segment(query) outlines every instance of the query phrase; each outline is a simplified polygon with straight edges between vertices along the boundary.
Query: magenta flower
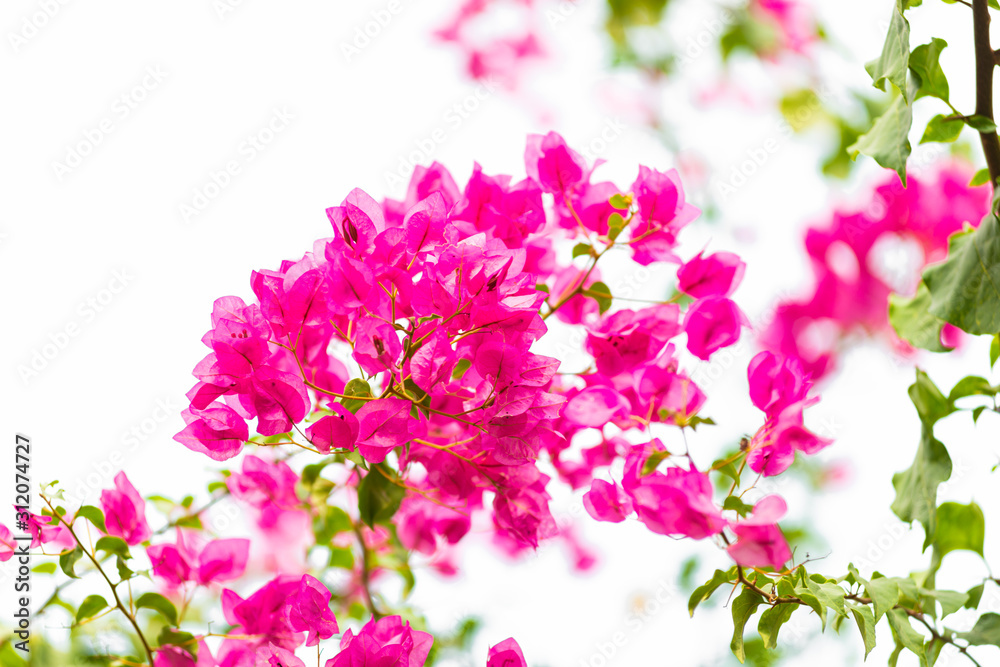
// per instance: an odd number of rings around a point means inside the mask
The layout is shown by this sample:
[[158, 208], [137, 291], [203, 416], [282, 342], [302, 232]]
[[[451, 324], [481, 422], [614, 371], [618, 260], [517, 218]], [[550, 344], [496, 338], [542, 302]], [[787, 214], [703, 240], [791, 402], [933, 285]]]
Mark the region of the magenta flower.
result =
[[640, 166], [639, 174], [632, 188], [638, 208], [638, 214], [630, 227], [632, 239], [630, 246], [633, 250], [633, 260], [644, 266], [656, 261], [680, 262], [674, 251], [677, 233], [700, 214], [700, 210], [685, 201], [683, 190], [678, 173], [672, 169], [666, 172], [661, 172]]
[[326, 663], [325, 667], [423, 667], [434, 639], [429, 633], [412, 630], [408, 622], [404, 624], [400, 616], [390, 616], [376, 620], [372, 618], [356, 636], [350, 628], [342, 635], [340, 652]]
[[688, 336], [687, 347], [690, 352], [702, 360], [708, 360], [712, 353], [722, 348], [736, 343], [739, 339], [742, 326], [749, 326], [749, 322], [745, 315], [734, 302], [725, 297], [711, 296], [697, 300], [689, 306], [684, 318], [684, 329]]
[[293, 509], [301, 504], [296, 494], [295, 485], [300, 477], [283, 461], [266, 461], [256, 456], [248, 455], [243, 460], [241, 472], [235, 472], [226, 479], [226, 485], [234, 497], [258, 509], [272, 504], [285, 509]]
[[190, 654], [183, 648], [171, 645], [165, 645], [157, 649], [154, 658], [154, 667], [218, 667], [219, 663], [215, 659], [203, 639], [199, 639], [197, 646], [197, 661], [191, 658]]
[[528, 135], [527, 145], [525, 153], [525, 163], [528, 176], [542, 187], [543, 192], [565, 195], [576, 185], [582, 181], [587, 171], [586, 162], [580, 155], [568, 147], [564, 139], [554, 131], [544, 135]]
[[187, 426], [173, 438], [193, 451], [205, 454], [214, 460], [219, 461], [230, 459], [238, 454], [249, 437], [249, 430], [245, 420], [230, 407], [222, 403], [210, 402], [210, 406], [203, 409], [197, 409], [193, 406], [183, 411], [182, 416]]
[[405, 400], [393, 398], [368, 401], [358, 410], [357, 417], [359, 423], [358, 450], [369, 463], [380, 463], [384, 461], [389, 451], [415, 436], [410, 421], [411, 402]]
[[328, 639], [339, 631], [338, 624], [330, 607], [331, 593], [320, 581], [309, 575], [303, 575], [297, 592], [288, 599], [285, 611], [289, 627], [296, 632], [308, 631], [306, 646], [316, 646], [320, 639]]
[[703, 258], [701, 252], [685, 264], [678, 271], [679, 289], [697, 299], [712, 296], [728, 297], [735, 291], [742, 279], [746, 265], [737, 255], [727, 252], [718, 252]]
[[[237, 640], [229, 639], [224, 642], [218, 657], [221, 664], [243, 665], [238, 659], [248, 654], [253, 657], [255, 649], [270, 643], [292, 652], [303, 643], [303, 634], [292, 629], [286, 611], [287, 601], [300, 591], [301, 577], [280, 575], [263, 586], [245, 600], [232, 590], [224, 589], [222, 596], [222, 607], [226, 621], [231, 625], [235, 626], [231, 634], [257, 636], [255, 640]], [[235, 656], [231, 664], [225, 661], [226, 654]]]
[[339, 403], [329, 403], [328, 408], [337, 414], [324, 416], [306, 430], [306, 436], [321, 452], [328, 453], [333, 449], [346, 449], [353, 452], [359, 433], [359, 423], [356, 416]]
[[792, 556], [790, 549], [777, 523], [787, 512], [787, 505], [780, 496], [771, 495], [759, 500], [748, 518], [738, 520], [731, 526], [737, 538], [737, 542], [728, 547], [727, 551], [737, 564], [746, 567], [770, 567], [780, 571], [784, 565]]
[[610, 387], [602, 386], [593, 386], [585, 389], [569, 399], [563, 410], [563, 417], [568, 421], [579, 426], [600, 428], [613, 421], [625, 417], [629, 412], [629, 403], [622, 395]]
[[679, 323], [679, 307], [673, 304], [656, 306], [638, 311], [622, 310], [613, 313], [588, 332], [587, 343], [588, 350], [594, 356], [598, 371], [608, 377], [631, 371], [656, 358], [667, 342], [681, 330]]
[[649, 444], [634, 447], [627, 457], [623, 487], [632, 501], [639, 518], [651, 531], [659, 534], [684, 536], [700, 539], [720, 533], [727, 523], [721, 514], [721, 510], [713, 503], [711, 483], [707, 475], [693, 468], [686, 470], [679, 467], [669, 467], [665, 473], [656, 470], [644, 476], [640, 475], [641, 468], [653, 448]]
[[114, 478], [115, 490], [103, 490], [101, 494], [101, 502], [108, 534], [120, 537], [130, 545], [136, 545], [149, 539], [153, 535], [145, 517], [145, 502], [131, 483], [124, 472], [120, 472]]
[[200, 551], [187, 544], [182, 531], [178, 530], [176, 544], [160, 544], [147, 547], [147, 554], [152, 564], [153, 572], [173, 586], [179, 586], [190, 580], [204, 586], [218, 582], [230, 581], [239, 578], [245, 571], [248, 559], [250, 543], [248, 539], [224, 539], [209, 541]]
[[770, 352], [764, 351], [756, 354], [748, 366], [747, 372], [751, 399], [755, 406], [769, 415], [778, 413], [787, 406], [805, 399], [812, 384], [802, 368], [801, 362], [796, 357], [786, 357], [780, 360]]
[[0, 524], [0, 562], [6, 562], [12, 558], [17, 548], [16, 541], [15, 541], [11, 532], [5, 525]]
[[489, 648], [487, 667], [528, 667], [518, 643], [513, 638], [509, 638]]
[[305, 663], [300, 659], [296, 657], [292, 651], [270, 643], [256, 649], [254, 667], [306, 667]]
[[777, 415], [768, 419], [751, 440], [747, 460], [751, 469], [766, 476], [773, 476], [785, 471], [794, 460], [796, 450], [811, 456], [832, 443], [831, 439], [821, 437], [804, 428], [802, 410], [819, 399], [812, 399], [788, 406]]
[[632, 513], [633, 509], [632, 501], [623, 489], [616, 482], [609, 482], [599, 479], [594, 479], [591, 483], [591, 488], [583, 497], [583, 503], [588, 514], [596, 520], [616, 523], [624, 521], [627, 516]]

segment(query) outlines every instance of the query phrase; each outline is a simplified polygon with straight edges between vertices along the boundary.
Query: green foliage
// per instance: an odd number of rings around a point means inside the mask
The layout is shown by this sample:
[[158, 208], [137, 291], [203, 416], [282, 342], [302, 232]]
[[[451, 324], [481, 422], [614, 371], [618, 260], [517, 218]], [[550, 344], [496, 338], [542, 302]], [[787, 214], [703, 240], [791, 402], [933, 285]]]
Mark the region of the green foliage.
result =
[[967, 550], [979, 554], [982, 558], [985, 539], [985, 519], [982, 509], [975, 503], [964, 505], [953, 502], [945, 502], [938, 507], [936, 520], [937, 528], [934, 538], [934, 549], [941, 557], [953, 551], [960, 550]]
[[726, 571], [720, 570], [716, 570], [710, 580], [705, 584], [695, 589], [689, 599], [688, 608], [690, 615], [693, 617], [695, 610], [699, 604], [709, 599], [714, 592], [721, 586], [732, 581], [737, 577], [737, 569], [734, 567]]
[[75, 574], [74, 570], [76, 562], [84, 555], [81, 548], [78, 544], [74, 549], [62, 553], [59, 558], [59, 568], [68, 576], [75, 579], [80, 578]]
[[604, 282], [595, 282], [590, 287], [583, 291], [584, 295], [595, 299], [599, 306], [600, 313], [603, 314], [611, 307], [613, 300], [610, 289]]
[[197, 660], [198, 650], [198, 644], [193, 634], [186, 632], [175, 631], [169, 627], [164, 627], [157, 638], [158, 646], [172, 645], [176, 646], [187, 652], [191, 656], [192, 660]]
[[896, 490], [896, 497], [891, 506], [892, 511], [902, 520], [907, 522], [918, 521], [924, 526], [925, 532], [924, 548], [930, 545], [934, 538], [937, 521], [937, 487], [951, 477], [952, 462], [945, 446], [933, 437], [932, 428], [925, 424], [922, 429], [922, 437], [913, 465], [908, 469], [893, 476], [893, 485]]
[[933, 38], [930, 43], [916, 47], [910, 56], [908, 66], [920, 79], [920, 86], [917, 97], [931, 96], [949, 102], [949, 84], [939, 61], [940, 54], [947, 44], [943, 39]]
[[869, 131], [860, 137], [855, 143], [848, 147], [848, 152], [854, 160], [858, 154], [864, 154], [876, 160], [881, 166], [895, 170], [903, 184], [906, 185], [906, 161], [911, 152], [911, 147], [908, 136], [912, 121], [912, 108], [905, 95], [897, 96], [887, 110], [875, 122]]
[[971, 645], [979, 646], [986, 645], [992, 645], [1000, 648], [1000, 615], [991, 612], [982, 615], [977, 621], [975, 625], [971, 631], [967, 632], [956, 633], [957, 636], [965, 640]]
[[948, 117], [942, 114], [938, 114], [930, 120], [920, 141], [921, 144], [932, 142], [953, 142], [958, 139], [965, 125], [962, 120]]
[[370, 527], [374, 528], [375, 523], [388, 523], [398, 508], [405, 494], [405, 489], [393, 483], [393, 472], [383, 463], [371, 467], [370, 471], [364, 478], [358, 488], [359, 515], [362, 521]]
[[949, 241], [949, 253], [946, 261], [928, 268], [924, 271], [923, 277], [931, 296], [930, 313], [972, 334], [987, 334], [994, 335], [1000, 332], [1000, 223], [994, 214], [990, 212], [982, 221], [979, 227], [954, 234]]
[[941, 331], [946, 322], [929, 313], [930, 294], [925, 284], [921, 282], [915, 295], [909, 298], [894, 294], [890, 295], [889, 304], [889, 320], [898, 335], [915, 347], [935, 352], [945, 352], [950, 350], [941, 344]]
[[82, 517], [88, 520], [102, 533], [106, 533], [107, 529], [105, 523], [105, 518], [102, 510], [96, 507], [88, 505], [83, 505], [77, 510], [76, 515], [77, 518]]
[[[346, 396], [351, 396], [372, 398], [373, 394], [369, 383], [357, 378], [353, 378], [346, 385], [343, 394]], [[352, 398], [343, 398], [341, 401], [345, 408], [355, 414], [367, 401]]]
[[169, 622], [171, 626], [176, 626], [178, 621], [177, 610], [173, 603], [163, 596], [157, 593], [151, 592], [147, 592], [140, 596], [135, 602], [136, 609], [144, 608], [153, 610], [159, 613]]
[[852, 605], [848, 607], [855, 620], [862, 637], [865, 649], [865, 660], [876, 644], [875, 619], [872, 611], [869, 607], [862, 605]]
[[94, 616], [109, 606], [104, 597], [97, 595], [90, 595], [85, 598], [78, 609], [75, 618], [76, 623], [80, 623], [83, 620]]
[[734, 632], [730, 647], [733, 653], [742, 664], [746, 661], [746, 653], [744, 643], [744, 630], [747, 622], [756, 611], [759, 605], [764, 602], [764, 598], [750, 588], [744, 587], [741, 593], [731, 602], [732, 615], [734, 626]]

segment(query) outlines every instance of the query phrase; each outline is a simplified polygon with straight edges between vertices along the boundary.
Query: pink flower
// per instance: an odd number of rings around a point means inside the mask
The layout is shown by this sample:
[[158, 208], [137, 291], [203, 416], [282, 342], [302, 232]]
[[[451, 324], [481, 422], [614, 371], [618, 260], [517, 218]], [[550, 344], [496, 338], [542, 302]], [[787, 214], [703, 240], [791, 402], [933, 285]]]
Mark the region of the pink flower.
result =
[[527, 147], [525, 153], [525, 163], [528, 176], [541, 186], [544, 192], [565, 195], [575, 186], [583, 180], [588, 168], [583, 157], [568, 147], [564, 139], [554, 131], [545, 135], [528, 134]]
[[749, 326], [749, 322], [745, 315], [734, 302], [724, 297], [710, 296], [698, 300], [690, 305], [685, 315], [684, 329], [688, 337], [687, 347], [690, 352], [702, 360], [708, 360], [712, 353], [722, 348], [736, 343], [739, 339], [742, 326]]
[[599, 325], [588, 332], [587, 347], [595, 359], [598, 371], [608, 377], [631, 371], [656, 357], [670, 339], [680, 331], [678, 306], [671, 304], [655, 306], [638, 311], [624, 310], [616, 311], [601, 321]]
[[665, 473], [656, 470], [644, 476], [640, 476], [641, 468], [653, 449], [649, 444], [634, 447], [627, 458], [623, 487], [631, 499], [639, 518], [652, 532], [665, 535], [680, 535], [700, 539], [720, 533], [727, 524], [719, 508], [713, 503], [711, 483], [707, 475], [693, 468], [686, 470], [679, 467], [669, 467]]
[[296, 508], [301, 504], [294, 488], [300, 477], [283, 461], [268, 462], [254, 455], [247, 455], [243, 460], [241, 471], [233, 473], [226, 480], [227, 487], [234, 497], [259, 509], [272, 504], [285, 509]]
[[219, 663], [214, 658], [206, 643], [200, 639], [197, 645], [197, 661], [191, 658], [190, 654], [183, 648], [171, 645], [165, 645], [156, 650], [154, 657], [154, 667], [217, 667]]
[[11, 532], [5, 525], [0, 524], [0, 562], [6, 562], [12, 558], [17, 548], [16, 541], [15, 541]]
[[718, 252], [703, 258], [701, 252], [685, 264], [678, 271], [679, 289], [697, 299], [712, 296], [728, 297], [735, 291], [742, 279], [746, 265], [737, 255], [727, 252]]
[[359, 424], [356, 416], [339, 403], [329, 403], [329, 409], [337, 414], [323, 417], [306, 429], [306, 436], [314, 446], [324, 453], [328, 453], [333, 449], [346, 449], [350, 451], [354, 450], [359, 431]]
[[566, 403], [562, 413], [564, 418], [568, 421], [579, 426], [600, 428], [613, 421], [627, 415], [629, 411], [629, 403], [624, 397], [612, 388], [603, 386], [593, 386], [585, 389], [574, 396]]
[[528, 667], [518, 643], [512, 638], [508, 638], [489, 648], [487, 667]]
[[153, 572], [173, 586], [179, 586], [188, 581], [193, 581], [202, 586], [217, 582], [229, 581], [239, 578], [245, 571], [249, 553], [250, 542], [246, 539], [223, 539], [210, 541], [199, 551], [186, 544], [182, 530], [178, 530], [176, 544], [160, 544], [147, 547], [147, 554], [152, 564]]
[[131, 483], [124, 472], [120, 472], [114, 477], [115, 490], [103, 490], [101, 496], [101, 502], [108, 534], [120, 537], [133, 546], [150, 539], [152, 533], [145, 517], [145, 502]]
[[368, 401], [358, 410], [357, 417], [359, 423], [358, 450], [369, 463], [380, 463], [384, 461], [389, 451], [414, 437], [410, 423], [411, 402], [405, 400], [392, 398]]
[[673, 251], [676, 244], [677, 232], [700, 214], [700, 210], [685, 201], [683, 189], [678, 173], [672, 169], [666, 172], [661, 172], [640, 166], [639, 174], [632, 188], [638, 208], [638, 213], [631, 225], [633, 260], [645, 266], [655, 261], [680, 261]]
[[429, 633], [412, 630], [408, 622], [404, 624], [400, 616], [389, 616], [376, 621], [373, 617], [356, 636], [349, 628], [341, 638], [341, 651], [326, 663], [325, 667], [423, 667], [434, 639]]
[[737, 564], [746, 567], [770, 567], [780, 571], [792, 555], [788, 545], [777, 523], [787, 512], [787, 505], [780, 496], [772, 495], [760, 500], [755, 506], [749, 517], [737, 521], [732, 527], [738, 541], [728, 547], [727, 551]]
[[259, 648], [256, 651], [254, 667], [306, 667], [304, 662], [287, 649], [268, 643], [267, 645]]
[[173, 438], [193, 451], [206, 454], [214, 460], [219, 461], [230, 459], [238, 454], [249, 437], [249, 431], [246, 421], [230, 407], [220, 403], [214, 402], [204, 409], [189, 408], [181, 413], [187, 426]]
[[751, 469], [766, 476], [773, 476], [784, 472], [794, 460], [796, 450], [811, 456], [832, 443], [831, 439], [821, 437], [804, 428], [802, 410], [817, 399], [788, 406], [777, 415], [768, 419], [751, 440], [747, 457], [747, 461]]
[[622, 522], [633, 510], [632, 502], [624, 490], [618, 484], [598, 479], [594, 479], [591, 484], [591, 488], [583, 497], [583, 503], [587, 513], [597, 521]]
[[294, 632], [308, 631], [306, 646], [316, 646], [320, 639], [328, 639], [339, 631], [336, 619], [330, 608], [331, 593], [320, 581], [309, 575], [303, 575], [297, 592], [287, 600], [286, 614], [289, 625]]
[[789, 405], [799, 402], [805, 399], [812, 384], [802, 368], [800, 361], [794, 357], [786, 357], [780, 360], [770, 352], [764, 351], [757, 354], [751, 361], [747, 369], [751, 400], [755, 406], [769, 414], [776, 414]]

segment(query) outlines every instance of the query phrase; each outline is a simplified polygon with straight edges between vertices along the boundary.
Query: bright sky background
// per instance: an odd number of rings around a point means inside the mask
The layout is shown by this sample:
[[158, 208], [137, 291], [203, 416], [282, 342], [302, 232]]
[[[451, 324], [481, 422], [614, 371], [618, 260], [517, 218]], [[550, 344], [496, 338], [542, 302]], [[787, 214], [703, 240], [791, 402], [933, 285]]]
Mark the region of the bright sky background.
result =
[[[140, 491], [178, 497], [205, 484], [211, 462], [174, 442], [193, 366], [206, 354], [201, 342], [214, 298], [232, 293], [250, 299], [249, 272], [298, 257], [330, 229], [324, 211], [358, 186], [379, 198], [403, 193], [385, 178], [439, 126], [446, 132], [429, 157], [446, 163], [461, 184], [477, 160], [491, 173], [523, 174], [524, 135], [556, 129], [574, 146], [585, 147], [610, 124], [626, 126], [604, 152], [603, 175], [627, 189], [640, 163], [665, 170], [675, 162], [654, 134], [607, 101], [607, 90], [629, 90], [632, 77], [607, 71], [607, 45], [600, 31], [604, 3], [586, 0], [550, 33], [554, 60], [537, 67], [520, 94], [497, 90], [461, 123], [449, 122], [448, 109], [476, 97], [478, 85], [464, 78], [456, 52], [431, 42], [430, 33], [453, 3], [401, 1], [402, 11], [349, 63], [340, 49], [386, 0], [269, 3], [246, 0], [220, 18], [211, 0], [196, 2], [69, 2], [15, 52], [8, 38], [46, 2], [7, 0], [0, 12], [0, 88], [5, 95], [0, 132], [0, 264], [4, 320], [0, 436], [12, 444], [16, 431], [33, 438], [33, 481], [59, 480], [74, 496], [82, 485], [91, 503], [122, 467]], [[711, 544], [673, 541], [650, 533], [638, 523], [597, 524], [581, 513], [581, 537], [601, 554], [602, 564], [587, 577], [575, 576], [558, 545], [512, 566], [480, 542], [465, 549], [462, 577], [444, 582], [422, 571], [412, 602], [443, 628], [470, 612], [485, 618], [472, 664], [485, 665], [486, 647], [513, 634], [533, 665], [601, 667], [599, 647], [621, 631], [627, 640], [607, 665], [729, 665], [730, 612], [717, 604], [688, 619], [685, 596], [672, 589], [682, 560], [699, 553], [701, 581], [729, 559]], [[807, 520], [827, 540], [829, 556], [815, 568], [837, 574], [852, 560], [897, 574], [924, 567], [919, 529], [905, 535], [890, 511], [892, 473], [910, 465], [920, 428], [905, 392], [913, 369], [880, 346], [864, 346], [848, 356], [807, 420], [838, 439], [819, 458], [847, 462], [853, 476], [848, 486], [810, 500], [796, 483], [776, 487], [789, 499], [792, 521]], [[867, 159], [854, 181], [830, 189], [814, 172], [826, 138], [811, 134], [784, 141], [747, 186], [719, 206], [720, 221], [689, 227], [680, 254], [691, 256], [705, 245], [740, 252], [750, 267], [736, 298], [755, 320], [782, 294], [801, 294], [810, 285], [799, 228], [822, 219], [832, 202], [858, 201], [864, 182], [882, 171]], [[707, 154], [710, 177], [725, 177], [753, 149], [779, 135], [776, 111], [728, 106], [707, 111], [690, 105], [690, 90], [676, 85], [662, 96], [681, 146]], [[862, 63], [880, 50], [892, 1], [845, 0], [819, 8], [841, 49], [825, 55], [820, 68], [832, 79], [861, 89], [869, 84]], [[936, 435], [950, 447], [957, 473], [942, 497], [997, 507], [996, 481], [987, 474], [998, 449], [971, 421], [963, 414], [941, 424]], [[721, 425], [700, 431], [692, 448], [703, 463], [761, 421], [747, 399], [744, 369], [754, 350], [748, 342], [709, 391], [707, 412]], [[914, 46], [938, 35], [951, 44], [942, 58], [957, 105], [971, 108], [971, 19], [964, 7], [930, 1], [912, 13]], [[819, 636], [815, 618], [800, 612], [781, 634], [809, 648], [783, 665], [860, 664], [862, 644], [852, 622], [844, 625], [845, 640]], [[962, 355], [920, 361], [943, 387], [966, 374], [986, 374], [986, 344], [975, 340]], [[179, 209], [232, 160], [241, 168], [204, 211], [186, 222]], [[985, 574], [975, 556], [957, 553], [950, 556], [938, 584], [964, 590]], [[677, 40], [706, 29], [709, 11], [693, 0], [676, 0]], [[102, 125], [112, 128], [76, 169], [60, 178], [52, 165]], [[746, 61], [733, 76], [764, 97], [778, 89], [769, 71]], [[34, 377], [19, 373], [47, 344], [65, 342]], [[662, 588], [670, 600], [637, 623], [635, 612]], [[269, 125], [280, 131], [257, 152], [243, 142]], [[871, 664], [883, 664], [893, 642], [884, 626]], [[692, 80], [716, 71], [715, 57], [705, 55], [692, 66]], [[13, 501], [12, 472], [0, 476], [0, 505]], [[579, 500], [559, 492], [555, 510], [572, 513]], [[145, 84], [133, 109], [122, 106], [121, 95]], [[918, 120], [942, 111], [928, 101], [918, 103]], [[0, 597], [4, 611], [10, 605], [11, 583], [5, 580]], [[987, 556], [999, 548], [997, 534], [987, 533]], [[948, 625], [962, 627], [969, 619], [959, 614]], [[996, 595], [983, 608], [1000, 609]], [[648, 285], [654, 293], [664, 273]]]

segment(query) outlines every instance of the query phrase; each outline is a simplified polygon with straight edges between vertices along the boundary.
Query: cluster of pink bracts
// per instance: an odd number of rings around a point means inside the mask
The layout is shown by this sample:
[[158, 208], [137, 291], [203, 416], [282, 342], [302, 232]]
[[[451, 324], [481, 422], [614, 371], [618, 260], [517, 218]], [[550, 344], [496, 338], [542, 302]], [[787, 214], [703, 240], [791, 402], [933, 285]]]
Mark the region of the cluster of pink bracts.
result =
[[[710, 480], [688, 454], [669, 454], [654, 430], [690, 426], [707, 398], [681, 367], [680, 345], [701, 361], [738, 341], [748, 319], [731, 299], [746, 269], [739, 257], [722, 251], [681, 262], [675, 252], [677, 233], [699, 213], [686, 200], [677, 174], [642, 167], [630, 188], [593, 180], [594, 167], [552, 133], [530, 136], [525, 154], [527, 179], [486, 175], [477, 164], [463, 189], [441, 165], [416, 169], [405, 200], [378, 203], [358, 189], [328, 212], [334, 236], [318, 240], [300, 259], [252, 273], [253, 304], [233, 296], [217, 299], [204, 341], [211, 351], [198, 365], [178, 442], [217, 461], [231, 459], [252, 443], [250, 432], [298, 443], [321, 454], [350, 453], [355, 459], [339, 466], [337, 485], [351, 495], [376, 464], [408, 490], [393, 520], [404, 548], [438, 555], [468, 535], [474, 513], [488, 513], [497, 545], [516, 554], [559, 532], [549, 507], [547, 464], [573, 489], [587, 487], [585, 506], [594, 519], [620, 522], [632, 513], [654, 533], [700, 539], [719, 535], [737, 564], [781, 569], [792, 554], [777, 524], [787, 507], [776, 495], [761, 500], [747, 517], [728, 517], [713, 500]], [[299, 563], [296, 575], [275, 555], [264, 567], [277, 577], [246, 599], [223, 590], [223, 610], [240, 638], [225, 638], [216, 655], [200, 650], [197, 666], [302, 665], [290, 652], [338, 633], [328, 590]], [[108, 532], [132, 545], [145, 544], [154, 575], [165, 589], [217, 585], [242, 578], [260, 546], [245, 539], [209, 539], [200, 531], [179, 527], [174, 541], [160, 540], [146, 524], [144, 501], [122, 472], [101, 499]], [[799, 361], [762, 351], [748, 367], [750, 399], [763, 413], [763, 424], [746, 446], [748, 467], [764, 476], [780, 474], [800, 451], [809, 455], [830, 443], [804, 428], [802, 411], [817, 400]], [[313, 507], [295, 494], [299, 475], [284, 462], [247, 455], [225, 481], [231, 497], [251, 508], [264, 536], [280, 524], [298, 525], [310, 539]], [[392, 617], [371, 621], [359, 634], [344, 632], [339, 653], [326, 666], [373, 664], [422, 666], [432, 638]], [[640, 266], [677, 266], [677, 294], [638, 310], [608, 308], [613, 295], [599, 279], [596, 263], [607, 251], [622, 251]], [[549, 315], [580, 329], [593, 365], [577, 373], [559, 373], [560, 361], [531, 351], [547, 333]], [[67, 532], [40, 515], [31, 521], [36, 543], [66, 544]], [[490, 665], [524, 665], [517, 643], [509, 640], [491, 649]], [[356, 523], [368, 549], [383, 549], [388, 533]], [[156, 665], [195, 665], [183, 651], [159, 650]], [[0, 560], [11, 555], [10, 532], [0, 530]], [[561, 238], [578, 242], [572, 258], [556, 244]], [[624, 466], [621, 481], [606, 481], [616, 463]], [[360, 583], [353, 581], [344, 596], [359, 596]], [[578, 565], [590, 559], [577, 548]]]

